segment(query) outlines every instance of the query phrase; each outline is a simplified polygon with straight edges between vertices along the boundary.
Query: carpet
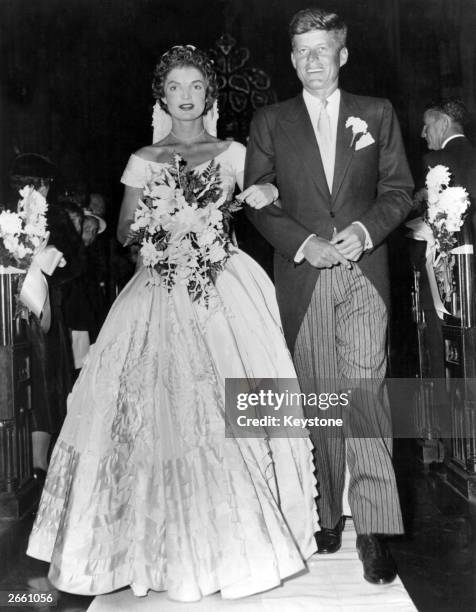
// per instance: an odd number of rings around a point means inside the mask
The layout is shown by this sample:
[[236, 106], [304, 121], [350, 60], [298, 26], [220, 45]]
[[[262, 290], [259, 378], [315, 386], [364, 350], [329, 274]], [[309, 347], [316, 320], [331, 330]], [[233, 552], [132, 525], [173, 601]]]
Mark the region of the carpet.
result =
[[399, 578], [389, 585], [378, 586], [367, 583], [362, 576], [362, 565], [358, 558], [355, 546], [356, 536], [352, 522], [348, 520], [343, 535], [341, 551], [332, 555], [314, 555], [309, 562], [309, 572], [285, 581], [281, 587], [248, 598], [237, 600], [224, 600], [217, 594], [207, 597], [196, 603], [179, 603], [168, 600], [166, 593], [149, 592], [148, 597], [136, 598], [128, 588], [106, 595], [96, 596], [87, 612], [178, 612], [184, 610], [191, 612], [358, 612], [413, 612], [417, 610]]

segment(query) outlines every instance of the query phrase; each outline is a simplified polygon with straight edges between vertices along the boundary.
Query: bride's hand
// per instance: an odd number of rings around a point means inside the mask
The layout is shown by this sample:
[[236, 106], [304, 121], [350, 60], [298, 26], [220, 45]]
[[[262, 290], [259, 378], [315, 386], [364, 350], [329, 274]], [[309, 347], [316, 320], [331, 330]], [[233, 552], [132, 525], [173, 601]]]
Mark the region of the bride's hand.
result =
[[275, 202], [279, 198], [279, 193], [276, 187], [270, 183], [263, 184], [256, 184], [249, 187], [236, 197], [239, 201], [243, 201], [251, 207], [256, 209], [260, 209]]
[[123, 247], [126, 247], [131, 245], [135, 243], [139, 244], [139, 233], [140, 232], [131, 230], [131, 226], [133, 222], [134, 221], [129, 221], [127, 224], [127, 229], [125, 228], [125, 232], [124, 240], [122, 243]]

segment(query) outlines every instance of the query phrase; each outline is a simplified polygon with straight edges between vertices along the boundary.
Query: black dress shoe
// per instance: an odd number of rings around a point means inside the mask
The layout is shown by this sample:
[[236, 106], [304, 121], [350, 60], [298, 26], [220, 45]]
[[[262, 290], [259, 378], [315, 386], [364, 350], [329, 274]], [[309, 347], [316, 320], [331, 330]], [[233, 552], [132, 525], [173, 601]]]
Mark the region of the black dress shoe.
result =
[[320, 554], [331, 554], [337, 552], [341, 547], [341, 535], [345, 525], [345, 517], [342, 517], [334, 528], [322, 528], [316, 535], [316, 540], [318, 548], [317, 552]]
[[397, 569], [393, 558], [385, 542], [378, 536], [374, 534], [358, 535], [356, 544], [360, 560], [362, 561], [364, 570], [364, 578], [369, 582], [373, 584], [387, 584], [392, 582], [395, 578], [397, 574]]

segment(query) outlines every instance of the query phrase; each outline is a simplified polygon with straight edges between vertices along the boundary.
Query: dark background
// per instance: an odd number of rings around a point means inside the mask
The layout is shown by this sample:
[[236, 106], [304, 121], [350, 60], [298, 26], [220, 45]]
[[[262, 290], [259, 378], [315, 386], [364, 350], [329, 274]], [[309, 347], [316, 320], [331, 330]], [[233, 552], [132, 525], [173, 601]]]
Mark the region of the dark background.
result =
[[[213, 48], [220, 35], [227, 33], [234, 37], [238, 47], [248, 47], [250, 54], [249, 64], [267, 72], [278, 101], [299, 92], [299, 85], [289, 60], [288, 22], [293, 13], [310, 2], [299, 0], [112, 0], [0, 0], [0, 48], [1, 174], [4, 178], [15, 152], [37, 152], [49, 155], [68, 177], [85, 179], [90, 187], [111, 197], [112, 213], [119, 207], [121, 192], [119, 178], [130, 153], [151, 141], [151, 75], [158, 56], [172, 44], [192, 43], [205, 49]], [[339, 11], [348, 21], [350, 60], [342, 72], [341, 85], [352, 92], [389, 97], [398, 111], [412, 168], [416, 169], [425, 145], [420, 139], [422, 110], [427, 102], [440, 95], [456, 94], [463, 97], [474, 117], [476, 86], [476, 0], [337, 0], [322, 2], [321, 6]]]
[[[100, 191], [109, 199], [108, 232], [113, 235], [123, 190], [119, 180], [130, 153], [152, 141], [151, 114], [152, 109], [151, 78], [157, 58], [172, 44], [191, 44], [220, 53], [216, 42], [224, 35], [234, 38], [234, 51], [226, 58], [231, 72], [238, 74], [234, 95], [245, 99], [245, 109], [237, 115], [240, 125], [230, 123], [226, 105], [221, 104], [219, 137], [232, 136], [245, 143], [249, 120], [255, 105], [296, 95], [301, 90], [290, 61], [290, 45], [287, 32], [289, 20], [296, 11], [311, 4], [307, 0], [0, 0], [0, 203], [5, 202], [7, 191], [5, 179], [16, 152], [42, 152], [56, 162], [67, 179], [84, 181], [91, 191]], [[341, 87], [355, 93], [388, 97], [397, 109], [411, 166], [417, 181], [426, 144], [421, 138], [423, 107], [434, 98], [450, 95], [462, 96], [471, 114], [470, 137], [476, 136], [476, 0], [325, 0], [320, 6], [339, 12], [349, 24], [349, 62], [341, 71]], [[418, 367], [411, 311], [412, 270], [407, 257], [408, 241], [403, 227], [389, 239], [393, 306], [390, 328], [390, 360], [392, 376], [414, 376]], [[239, 243], [271, 273], [271, 249], [241, 215], [236, 219]], [[269, 77], [269, 87], [251, 103], [251, 95], [239, 91], [244, 78], [263, 75]], [[248, 53], [250, 58], [239, 68], [240, 59]]]

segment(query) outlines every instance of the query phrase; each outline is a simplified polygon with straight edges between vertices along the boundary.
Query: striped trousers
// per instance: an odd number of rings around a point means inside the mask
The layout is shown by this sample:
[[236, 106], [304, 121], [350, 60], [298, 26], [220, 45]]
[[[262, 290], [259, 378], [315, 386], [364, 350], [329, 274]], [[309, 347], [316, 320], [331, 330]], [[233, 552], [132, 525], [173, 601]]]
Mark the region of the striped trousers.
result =
[[[350, 271], [340, 266], [321, 270], [307, 311], [299, 331], [294, 352], [295, 365], [302, 391], [306, 393], [313, 393], [339, 390], [319, 387], [323, 383], [345, 389], [346, 381], [353, 386], [360, 380], [361, 391], [352, 396], [347, 415], [344, 408], [342, 414], [343, 426], [341, 430], [312, 427], [310, 433], [315, 449], [316, 472], [319, 483], [319, 513], [322, 527], [333, 528], [341, 517], [346, 460], [350, 475], [348, 499], [357, 533], [403, 534], [402, 518], [392, 462], [391, 420], [388, 399], [382, 385], [386, 371], [386, 334], [388, 314], [385, 304], [373, 285], [355, 263]], [[356, 409], [355, 396], [360, 398], [360, 410]]]

